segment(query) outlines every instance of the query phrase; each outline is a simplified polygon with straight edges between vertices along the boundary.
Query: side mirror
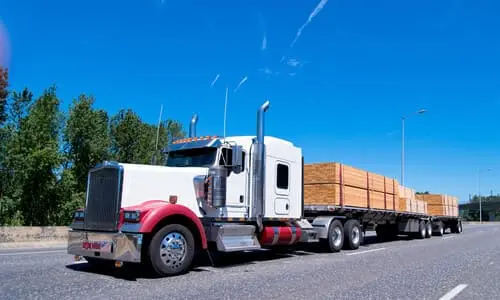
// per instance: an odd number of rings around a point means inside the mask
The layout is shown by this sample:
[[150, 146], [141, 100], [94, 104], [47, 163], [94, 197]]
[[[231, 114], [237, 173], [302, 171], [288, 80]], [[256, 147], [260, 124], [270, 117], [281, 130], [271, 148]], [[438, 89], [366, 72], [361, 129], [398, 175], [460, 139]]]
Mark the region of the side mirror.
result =
[[237, 145], [233, 146], [232, 147], [232, 160], [231, 164], [232, 166], [231, 168], [233, 172], [237, 174], [243, 171], [243, 154], [242, 147]]

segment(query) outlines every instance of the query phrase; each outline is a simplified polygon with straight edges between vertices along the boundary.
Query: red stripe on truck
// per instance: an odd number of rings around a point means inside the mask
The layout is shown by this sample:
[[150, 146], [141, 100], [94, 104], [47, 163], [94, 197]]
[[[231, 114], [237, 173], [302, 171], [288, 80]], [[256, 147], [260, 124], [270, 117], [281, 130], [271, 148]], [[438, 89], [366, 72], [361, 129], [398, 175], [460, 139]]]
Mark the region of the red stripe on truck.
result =
[[[292, 226], [294, 227], [288, 226], [270, 226], [264, 228], [259, 240], [260, 244], [264, 246], [287, 245], [291, 245], [296, 244], [299, 240], [301, 236], [302, 232], [300, 227]], [[295, 231], [295, 237], [294, 233]]]
[[123, 210], [128, 211], [137, 210], [141, 211], [141, 219], [140, 221], [141, 225], [139, 231], [141, 233], [150, 233], [155, 227], [158, 224], [167, 217], [178, 216], [182, 216], [187, 218], [194, 223], [198, 231], [199, 232], [193, 232], [194, 236], [199, 235], [203, 249], [207, 249], [207, 240], [203, 225], [198, 217], [187, 207], [179, 204], [171, 204], [165, 201], [159, 200], [151, 200], [140, 204], [123, 208]]

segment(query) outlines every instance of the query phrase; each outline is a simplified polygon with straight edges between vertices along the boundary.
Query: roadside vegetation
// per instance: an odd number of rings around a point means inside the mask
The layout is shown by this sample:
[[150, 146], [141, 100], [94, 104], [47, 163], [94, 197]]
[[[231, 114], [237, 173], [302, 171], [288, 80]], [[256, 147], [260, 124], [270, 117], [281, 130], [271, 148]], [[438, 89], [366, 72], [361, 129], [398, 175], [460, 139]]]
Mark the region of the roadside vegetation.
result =
[[180, 123], [174, 120], [163, 120], [160, 125], [158, 149], [156, 149], [156, 137], [158, 125], [145, 123], [132, 109], [123, 109], [112, 115], [105, 111], [94, 106], [95, 99], [89, 95], [82, 94], [75, 96], [66, 114], [61, 108], [61, 102], [55, 86], [47, 87], [41, 95], [35, 95], [27, 88], [17, 91], [10, 89], [8, 71], [0, 67], [0, 225], [35, 226], [68, 225], [71, 220], [73, 210], [84, 205], [87, 172], [93, 166], [105, 160], [115, 160], [128, 163], [148, 163], [163, 164], [163, 158], [160, 152], [167, 143], [169, 138], [183, 137], [185, 133]]

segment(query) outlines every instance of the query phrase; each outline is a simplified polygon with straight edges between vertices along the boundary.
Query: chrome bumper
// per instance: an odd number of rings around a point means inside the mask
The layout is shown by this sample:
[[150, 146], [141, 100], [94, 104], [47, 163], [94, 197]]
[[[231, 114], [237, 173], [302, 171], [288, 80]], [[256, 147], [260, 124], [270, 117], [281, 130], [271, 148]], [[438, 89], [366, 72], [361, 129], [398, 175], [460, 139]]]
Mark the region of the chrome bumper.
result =
[[86, 231], [70, 230], [68, 232], [68, 244], [67, 253], [72, 255], [92, 257], [118, 261], [123, 262], [132, 262], [139, 263], [141, 260], [142, 234], [122, 233], [107, 233]]

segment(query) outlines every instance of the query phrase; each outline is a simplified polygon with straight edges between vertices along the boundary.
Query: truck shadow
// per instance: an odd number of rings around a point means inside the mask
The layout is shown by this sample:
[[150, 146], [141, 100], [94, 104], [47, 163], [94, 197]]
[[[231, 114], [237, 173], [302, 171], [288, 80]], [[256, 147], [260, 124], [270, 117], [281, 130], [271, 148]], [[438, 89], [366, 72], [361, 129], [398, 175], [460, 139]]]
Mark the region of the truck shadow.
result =
[[[283, 248], [279, 248], [245, 252], [225, 253], [217, 253], [210, 251], [202, 252], [194, 262], [193, 268], [189, 271], [190, 273], [205, 272], [211, 272], [212, 268], [219, 269], [228, 269], [240, 266], [257, 264], [269, 261], [278, 261], [295, 257], [313, 255], [327, 252], [322, 249], [316, 244], [304, 244], [291, 249]], [[129, 281], [135, 281], [138, 279], [153, 279], [158, 277], [145, 267], [139, 264], [125, 264], [120, 268], [109, 267], [103, 268], [95, 267], [85, 262], [66, 265], [66, 268], [77, 272], [92, 273]], [[378, 244], [390, 242], [391, 241], [381, 241], [375, 236], [366, 236], [363, 243], [358, 250], [342, 250], [342, 252], [358, 251]], [[412, 238], [405, 236], [399, 236], [393, 241], [412, 241]], [[340, 253], [333, 253], [330, 255], [337, 255]]]

